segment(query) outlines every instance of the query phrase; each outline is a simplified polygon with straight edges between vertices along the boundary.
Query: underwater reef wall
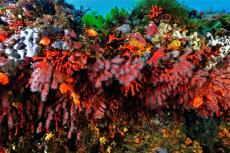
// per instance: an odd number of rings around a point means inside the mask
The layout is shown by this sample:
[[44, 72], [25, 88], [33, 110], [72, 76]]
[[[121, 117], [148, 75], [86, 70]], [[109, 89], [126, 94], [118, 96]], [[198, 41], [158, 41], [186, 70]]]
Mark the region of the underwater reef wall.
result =
[[138, 114], [139, 111], [149, 113], [180, 112], [177, 114], [192, 112], [202, 118], [221, 118], [229, 122], [230, 94], [230, 14], [218, 14], [197, 16], [193, 9], [192, 16], [187, 8], [175, 1], [144, 1], [129, 14], [125, 9], [116, 7], [104, 17], [82, 7], [78, 10], [63, 1], [38, 0], [19, 0], [17, 1], [1, 1], [0, 16], [0, 119], [0, 144], [6, 146], [16, 141], [24, 134], [34, 137], [45, 136], [53, 132], [63, 130], [66, 138], [70, 140], [78, 134], [78, 123], [85, 119], [89, 122], [98, 122], [108, 119], [117, 118], [124, 114]]

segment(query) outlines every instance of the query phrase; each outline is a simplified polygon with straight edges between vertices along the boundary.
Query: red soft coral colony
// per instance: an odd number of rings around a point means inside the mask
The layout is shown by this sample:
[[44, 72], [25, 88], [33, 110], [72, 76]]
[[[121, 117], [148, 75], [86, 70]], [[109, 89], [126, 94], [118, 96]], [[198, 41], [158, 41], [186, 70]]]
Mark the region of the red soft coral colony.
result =
[[[95, 26], [85, 28], [91, 30], [84, 33], [82, 21], [71, 21], [75, 14], [86, 12], [76, 12], [72, 15], [70, 9], [64, 10], [65, 5], [61, 6], [50, 1], [46, 4], [52, 5], [54, 10], [44, 7], [45, 14], [39, 14], [39, 5], [45, 5], [31, 1], [32, 5], [22, 0], [11, 6], [13, 8], [7, 8], [8, 12], [0, 13], [0, 22], [4, 23], [0, 30], [0, 86], [1, 90], [0, 117], [0, 134], [5, 131], [0, 137], [0, 142], [12, 142], [14, 137], [26, 132], [28, 135], [32, 133], [41, 134], [62, 130], [67, 133], [69, 139], [78, 133], [79, 122], [82, 122], [81, 118], [86, 118], [91, 122], [106, 118], [115, 120], [122, 114], [138, 110], [163, 112], [162, 110], [172, 110], [176, 112], [194, 112], [200, 116], [206, 118], [213, 116], [222, 117], [229, 119], [230, 97], [230, 40], [229, 36], [223, 37], [213, 37], [211, 33], [203, 37], [196, 32], [189, 32], [173, 23], [160, 22], [154, 23], [158, 16], [166, 12], [159, 5], [152, 5], [144, 26], [140, 28], [132, 28], [126, 25], [131, 30], [117, 31], [113, 26], [110, 33]], [[22, 14], [14, 15], [16, 6]], [[137, 108], [127, 108], [130, 102]], [[27, 15], [25, 20], [21, 17], [24, 11]], [[38, 13], [36, 20], [32, 14]], [[78, 29], [70, 23], [78, 24]], [[25, 8], [30, 9], [30, 11], [25, 12]], [[29, 26], [27, 19], [31, 21]], [[59, 17], [59, 13], [64, 14]]]

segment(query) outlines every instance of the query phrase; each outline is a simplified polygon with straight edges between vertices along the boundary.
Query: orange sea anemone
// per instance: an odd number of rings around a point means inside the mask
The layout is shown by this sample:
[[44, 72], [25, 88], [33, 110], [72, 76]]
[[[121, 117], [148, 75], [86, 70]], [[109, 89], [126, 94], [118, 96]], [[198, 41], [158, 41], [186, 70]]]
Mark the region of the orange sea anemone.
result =
[[0, 71], [0, 84], [5, 85], [7, 85], [9, 82], [9, 78], [7, 74], [5, 73], [1, 73]]
[[203, 98], [199, 96], [196, 96], [193, 101], [193, 107], [195, 108], [199, 108], [203, 103]]
[[51, 41], [49, 37], [44, 37], [40, 40], [39, 44], [46, 46], [48, 46], [49, 45]]
[[69, 85], [68, 85], [65, 83], [61, 83], [59, 87], [60, 92], [63, 94], [67, 93], [70, 89], [71, 90]]
[[74, 104], [78, 105], [79, 106], [80, 105], [80, 101], [79, 98], [80, 98], [79, 94], [78, 94], [74, 91], [73, 86], [70, 85], [64, 82], [60, 84], [59, 89], [62, 94], [66, 94], [66, 93], [70, 92], [70, 96], [72, 97]]

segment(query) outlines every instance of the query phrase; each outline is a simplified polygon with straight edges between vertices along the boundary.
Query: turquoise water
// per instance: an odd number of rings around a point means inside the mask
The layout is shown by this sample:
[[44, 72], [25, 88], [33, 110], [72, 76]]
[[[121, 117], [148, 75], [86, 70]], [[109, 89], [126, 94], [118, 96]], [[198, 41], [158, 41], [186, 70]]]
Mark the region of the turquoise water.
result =
[[[74, 4], [76, 8], [79, 8], [80, 5], [87, 7], [89, 7], [93, 10], [98, 10], [96, 11], [100, 14], [106, 15], [105, 14], [110, 11], [110, 9], [114, 7], [115, 6], [121, 7], [125, 7], [127, 10], [131, 10], [138, 0], [66, 0], [66, 2], [73, 4]], [[190, 8], [194, 8], [200, 11], [208, 10], [210, 9], [216, 11], [220, 11], [224, 10], [228, 12], [230, 12], [230, 0], [178, 0], [181, 2], [190, 7]]]

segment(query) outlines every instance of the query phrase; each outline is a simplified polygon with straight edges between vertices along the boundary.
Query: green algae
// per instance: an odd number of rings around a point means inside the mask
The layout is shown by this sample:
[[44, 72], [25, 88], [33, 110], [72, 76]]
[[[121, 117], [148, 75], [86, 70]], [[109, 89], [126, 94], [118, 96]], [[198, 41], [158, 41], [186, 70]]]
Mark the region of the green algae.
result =
[[96, 27], [98, 29], [103, 31], [104, 30], [107, 28], [112, 27], [110, 26], [115, 25], [125, 20], [125, 18], [128, 18], [129, 14], [127, 10], [124, 8], [119, 9], [118, 7], [114, 7], [104, 18], [102, 15], [97, 15], [97, 13], [92, 11], [86, 14], [82, 17], [82, 21], [86, 28], [87, 27]]

